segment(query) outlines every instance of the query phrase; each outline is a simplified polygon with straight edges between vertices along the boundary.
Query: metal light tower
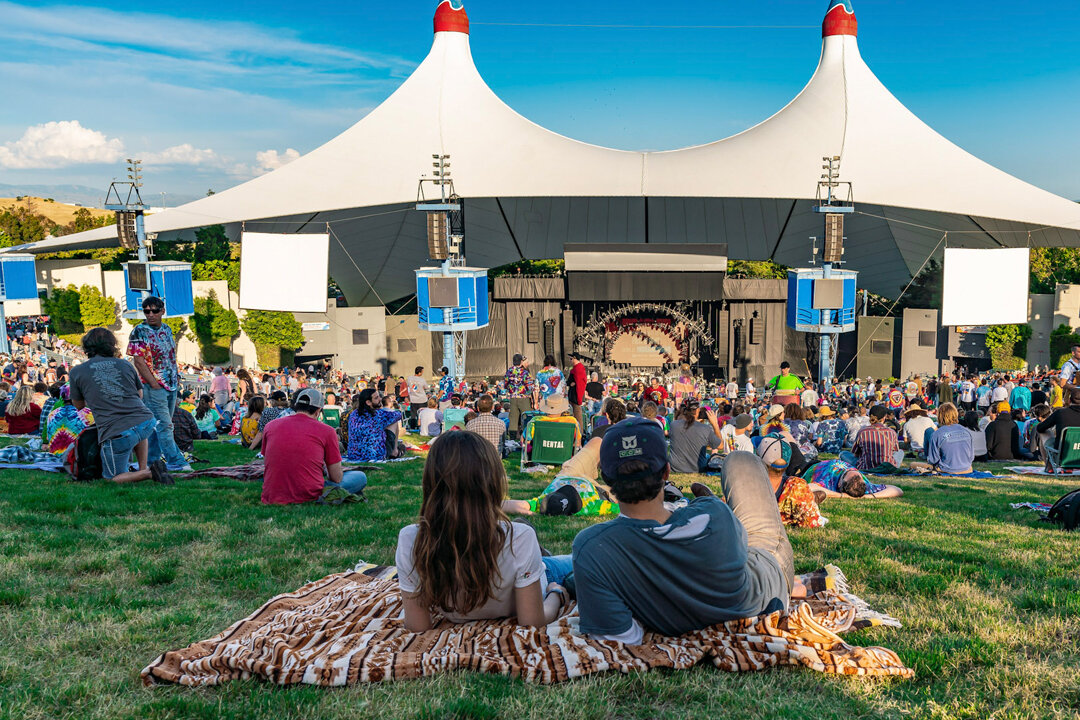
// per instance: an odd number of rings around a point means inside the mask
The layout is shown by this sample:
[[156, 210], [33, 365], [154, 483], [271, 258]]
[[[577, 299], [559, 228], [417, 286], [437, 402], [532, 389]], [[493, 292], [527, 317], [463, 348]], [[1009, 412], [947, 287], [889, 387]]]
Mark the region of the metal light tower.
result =
[[[128, 181], [113, 182], [110, 186], [105, 199], [104, 208], [116, 212], [118, 235], [122, 248], [137, 250], [138, 262], [146, 264], [149, 260], [149, 253], [144, 221], [145, 207], [139, 189], [142, 185], [141, 160], [135, 159], [127, 159]], [[147, 271], [146, 289], [140, 291], [141, 298], [145, 299], [149, 294], [149, 272]]]
[[[466, 331], [487, 326], [487, 281], [486, 270], [466, 268], [463, 249], [464, 231], [463, 203], [454, 190], [448, 154], [433, 154], [433, 178], [422, 178], [419, 185], [416, 209], [427, 213], [429, 258], [442, 262], [440, 268], [423, 268], [417, 271], [417, 294], [421, 328], [443, 334], [443, 364], [459, 382], [465, 378]], [[428, 201], [424, 196], [424, 183], [438, 186], [440, 199]]]
[[[822, 167], [824, 171], [818, 184], [817, 203], [812, 210], [824, 215], [824, 238], [821, 256], [822, 267], [821, 280], [833, 280], [833, 266], [843, 263], [844, 247], [844, 216], [854, 212], [852, 183], [839, 181], [841, 156], [826, 156]], [[833, 322], [833, 311], [825, 310], [822, 316], [819, 343], [818, 378], [823, 389], [829, 389], [835, 370], [835, 355], [838, 348], [838, 336], [842, 331], [843, 321]], [[818, 255], [817, 238], [812, 238], [814, 261], [816, 265]], [[846, 199], [841, 199], [840, 186], [847, 186]]]

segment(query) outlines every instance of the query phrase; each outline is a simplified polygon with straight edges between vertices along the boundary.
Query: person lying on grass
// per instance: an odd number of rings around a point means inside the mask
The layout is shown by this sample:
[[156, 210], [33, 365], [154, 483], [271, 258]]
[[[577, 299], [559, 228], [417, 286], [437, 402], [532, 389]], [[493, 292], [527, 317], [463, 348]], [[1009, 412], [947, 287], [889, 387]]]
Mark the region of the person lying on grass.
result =
[[599, 639], [640, 645], [645, 631], [677, 636], [722, 622], [787, 608], [791, 597], [805, 597], [806, 590], [794, 577], [792, 551], [762, 462], [751, 453], [735, 452], [725, 457], [721, 482], [727, 505], [710, 493], [673, 512], [665, 508], [664, 491], [670, 472], [665, 434], [654, 421], [630, 418], [612, 427], [603, 437], [600, 453], [601, 479], [610, 486], [622, 513], [615, 519], [589, 527], [578, 534], [573, 543], [573, 575], [567, 584], [577, 595], [581, 631]]
[[857, 498], [880, 499], [902, 497], [903, 491], [896, 486], [872, 483], [856, 469], [842, 460], [835, 459], [815, 464], [807, 470], [806, 475], [810, 490], [815, 493], [815, 498], [822, 492], [826, 498]]
[[615, 515], [619, 514], [619, 506], [613, 499], [609, 488], [597, 482], [602, 437], [593, 437], [570, 460], [563, 464], [553, 481], [537, 496], [528, 500], [505, 500], [501, 506], [507, 514], [531, 515], [536, 514], [565, 516], [579, 514], [584, 516]]
[[422, 475], [423, 496], [419, 521], [403, 528], [398, 535], [396, 561], [405, 614], [405, 628], [417, 633], [432, 629], [435, 612], [455, 624], [480, 619], [515, 618], [520, 625], [542, 627], [553, 621], [558, 615], [566, 594], [560, 583], [571, 569], [570, 556], [543, 557], [534, 529], [528, 525], [511, 522], [500, 507], [507, 492], [507, 480], [501, 459], [490, 442], [474, 432], [460, 431], [442, 434], [432, 442]]

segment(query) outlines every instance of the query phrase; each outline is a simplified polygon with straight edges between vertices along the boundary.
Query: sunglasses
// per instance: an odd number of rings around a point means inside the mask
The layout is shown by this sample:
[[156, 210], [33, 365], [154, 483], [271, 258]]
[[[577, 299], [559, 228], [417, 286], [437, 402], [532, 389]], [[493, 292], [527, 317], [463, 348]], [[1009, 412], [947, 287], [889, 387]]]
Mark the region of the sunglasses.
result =
[[162, 307], [144, 307], [143, 310], [144, 314], [155, 314], [162, 313], [165, 309]]

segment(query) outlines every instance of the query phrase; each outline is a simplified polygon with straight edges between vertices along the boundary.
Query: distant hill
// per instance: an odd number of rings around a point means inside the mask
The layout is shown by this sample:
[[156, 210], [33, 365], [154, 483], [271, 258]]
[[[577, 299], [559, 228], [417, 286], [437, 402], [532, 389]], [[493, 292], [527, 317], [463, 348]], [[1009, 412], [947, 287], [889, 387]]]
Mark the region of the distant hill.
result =
[[19, 196], [33, 196], [43, 198], [52, 198], [57, 202], [90, 207], [99, 207], [103, 204], [107, 188], [97, 188], [79, 185], [20, 185], [0, 183], [0, 196], [13, 198]]
[[[59, 225], [66, 225], [72, 222], [75, 218], [76, 213], [82, 206], [55, 201], [44, 198], [31, 196], [22, 196], [21, 198], [13, 197], [0, 197], [0, 209], [7, 208], [13, 206], [30, 208], [34, 212], [39, 214]], [[111, 211], [89, 207], [87, 209], [94, 218], [114, 216]]]

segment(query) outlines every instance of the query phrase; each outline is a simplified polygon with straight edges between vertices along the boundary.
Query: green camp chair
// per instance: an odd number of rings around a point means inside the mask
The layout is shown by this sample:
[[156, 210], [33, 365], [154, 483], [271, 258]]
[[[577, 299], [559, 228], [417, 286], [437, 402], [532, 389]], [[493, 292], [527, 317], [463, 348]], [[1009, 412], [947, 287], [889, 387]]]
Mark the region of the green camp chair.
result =
[[[549, 465], [561, 465], [571, 459], [574, 453], [574, 443], [577, 426], [571, 423], [547, 421], [543, 418], [537, 418], [530, 421], [525, 433], [525, 444], [521, 456], [521, 468], [530, 463]], [[532, 438], [529, 442], [529, 426], [533, 430]]]
[[1048, 445], [1045, 449], [1050, 466], [1055, 471], [1080, 469], [1080, 427], [1065, 428], [1061, 438], [1057, 440], [1052, 447]]
[[456, 426], [460, 429], [464, 429], [466, 424], [465, 419], [468, 412], [467, 408], [457, 407], [448, 407], [443, 412], [443, 416], [442, 431], [445, 432], [452, 429]]

